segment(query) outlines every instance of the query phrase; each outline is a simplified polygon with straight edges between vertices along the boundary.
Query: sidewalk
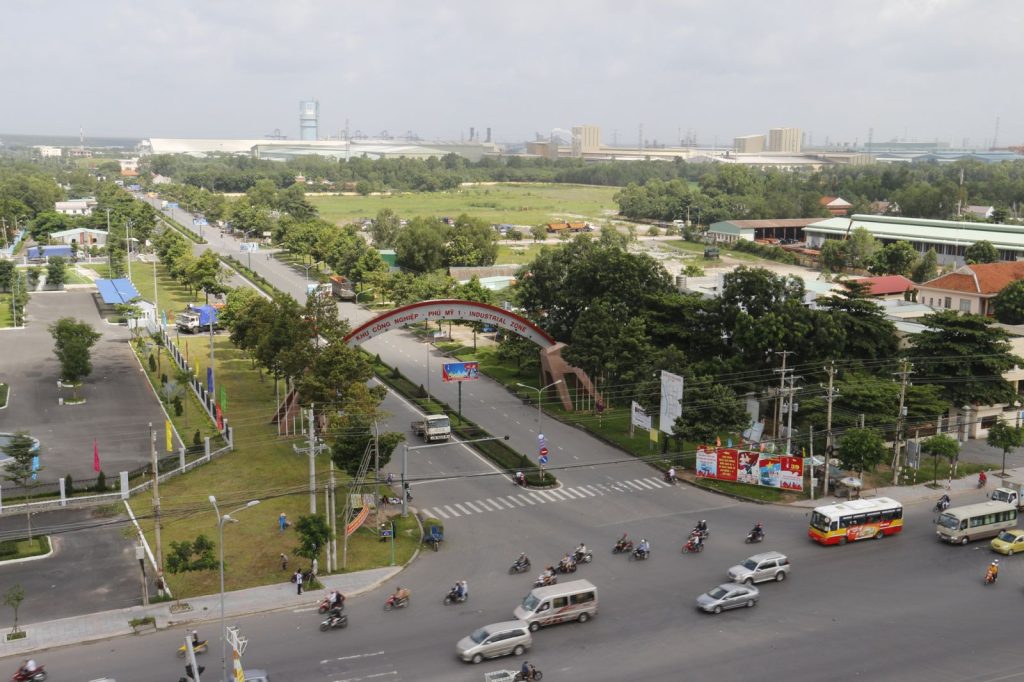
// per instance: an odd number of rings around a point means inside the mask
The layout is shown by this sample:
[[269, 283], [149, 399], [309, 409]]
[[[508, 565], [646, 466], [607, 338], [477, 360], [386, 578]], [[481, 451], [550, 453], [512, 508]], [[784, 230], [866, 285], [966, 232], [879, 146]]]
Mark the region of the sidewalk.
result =
[[[34, 651], [133, 634], [129, 620], [149, 616], [155, 617], [157, 629], [183, 626], [191, 622], [217, 620], [220, 616], [220, 594], [214, 594], [184, 600], [180, 603], [190, 605], [190, 610], [172, 614], [170, 608], [179, 602], [173, 600], [145, 607], [139, 606], [84, 615], [46, 622], [33, 623], [21, 628], [29, 634], [26, 638], [9, 642], [0, 639], [0, 658]], [[225, 593], [225, 615], [228, 619], [259, 612], [298, 608], [315, 608], [326, 590], [337, 589], [349, 597], [371, 590], [395, 576], [404, 567], [397, 566], [319, 577], [325, 590], [315, 590], [298, 597], [295, 585], [289, 582]]]
[[[920, 474], [926, 478], [924, 483], [908, 486], [894, 486], [862, 489], [861, 498], [889, 497], [904, 503], [928, 499], [937, 500], [945, 492], [949, 493], [957, 506], [956, 497], [958, 493], [982, 492], [977, 488], [978, 477], [974, 475], [954, 480], [950, 483], [945, 479], [938, 479], [939, 488], [930, 488], [931, 478], [925, 477], [928, 467], [923, 465]], [[823, 505], [846, 501], [846, 498], [838, 498], [833, 495], [813, 500], [800, 500], [788, 506], [812, 508]], [[999, 467], [997, 467], [988, 473], [988, 479], [985, 491], [988, 495], [1000, 485]], [[1007, 475], [1016, 478], [1024, 477], [1024, 468], [1006, 468]], [[949, 488], [945, 487], [949, 483]]]

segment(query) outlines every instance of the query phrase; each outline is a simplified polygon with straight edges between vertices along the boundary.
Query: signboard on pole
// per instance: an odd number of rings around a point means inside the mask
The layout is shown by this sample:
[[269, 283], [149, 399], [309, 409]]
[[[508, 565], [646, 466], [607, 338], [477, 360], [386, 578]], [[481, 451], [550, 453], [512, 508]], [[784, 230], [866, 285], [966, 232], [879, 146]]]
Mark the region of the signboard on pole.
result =
[[631, 403], [631, 425], [650, 431], [652, 427], [652, 419], [640, 405], [634, 401]]
[[444, 382], [450, 382], [473, 381], [479, 378], [479, 362], [463, 362], [461, 363], [447, 363], [442, 365], [442, 378]]
[[661, 391], [659, 417], [659, 430], [669, 435], [673, 433], [675, 421], [681, 414], [681, 405], [683, 397], [684, 383], [683, 377], [662, 370], [661, 375]]
[[803, 481], [804, 461], [802, 457], [709, 446], [705, 445], [696, 450], [696, 476], [701, 477], [792, 490], [803, 490]]

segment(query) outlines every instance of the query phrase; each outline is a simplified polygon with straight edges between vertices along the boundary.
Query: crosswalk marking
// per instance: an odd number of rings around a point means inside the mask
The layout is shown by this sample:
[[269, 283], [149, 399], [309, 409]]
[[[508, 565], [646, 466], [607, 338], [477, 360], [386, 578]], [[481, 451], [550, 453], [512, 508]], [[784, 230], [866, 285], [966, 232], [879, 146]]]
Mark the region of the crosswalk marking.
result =
[[443, 520], [476, 514], [495, 512], [515, 511], [519, 508], [552, 502], [573, 502], [616, 493], [630, 495], [673, 487], [659, 478], [650, 477], [627, 480], [611, 481], [607, 483], [590, 484], [546, 490], [542, 489], [528, 490], [521, 493], [441, 505], [433, 508], [423, 508], [423, 512], [433, 517]]

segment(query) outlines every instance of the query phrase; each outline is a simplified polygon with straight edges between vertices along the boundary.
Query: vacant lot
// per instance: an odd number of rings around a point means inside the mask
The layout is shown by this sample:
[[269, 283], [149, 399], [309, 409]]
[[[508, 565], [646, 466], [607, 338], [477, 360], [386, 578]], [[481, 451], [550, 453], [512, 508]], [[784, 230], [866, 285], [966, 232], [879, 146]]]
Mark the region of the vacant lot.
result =
[[568, 218], [577, 218], [596, 221], [604, 219], [618, 211], [613, 196], [620, 188], [555, 184], [500, 184], [468, 186], [449, 192], [423, 193], [407, 193], [377, 196], [312, 196], [308, 199], [316, 206], [325, 219], [340, 224], [345, 224], [361, 218], [372, 218], [381, 209], [390, 208], [404, 219], [422, 215], [455, 217], [463, 213], [480, 218], [490, 223], [508, 223], [520, 225], [532, 225]]

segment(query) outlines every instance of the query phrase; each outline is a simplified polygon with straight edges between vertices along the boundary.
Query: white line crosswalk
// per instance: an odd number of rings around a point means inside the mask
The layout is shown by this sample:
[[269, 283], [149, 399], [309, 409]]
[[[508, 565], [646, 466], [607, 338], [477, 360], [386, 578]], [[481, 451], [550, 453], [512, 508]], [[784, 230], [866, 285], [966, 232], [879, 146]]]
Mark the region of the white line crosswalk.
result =
[[546, 490], [537, 489], [516, 494], [423, 508], [423, 512], [432, 517], [443, 520], [496, 511], [507, 511], [541, 504], [584, 500], [616, 493], [630, 495], [670, 487], [669, 484], [657, 478], [644, 478], [610, 482], [606, 484], [584, 485]]

